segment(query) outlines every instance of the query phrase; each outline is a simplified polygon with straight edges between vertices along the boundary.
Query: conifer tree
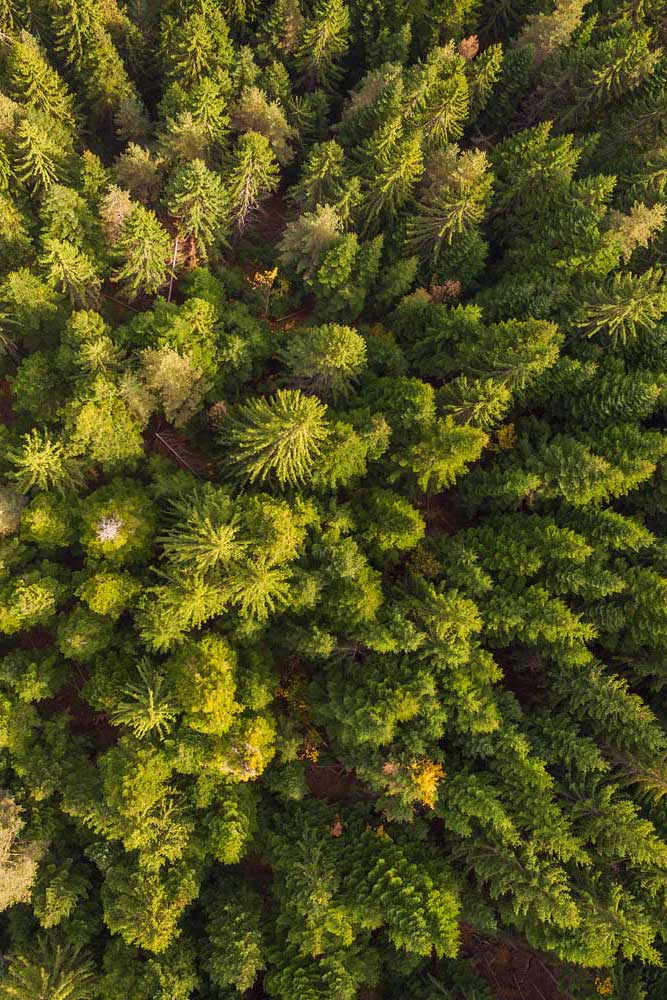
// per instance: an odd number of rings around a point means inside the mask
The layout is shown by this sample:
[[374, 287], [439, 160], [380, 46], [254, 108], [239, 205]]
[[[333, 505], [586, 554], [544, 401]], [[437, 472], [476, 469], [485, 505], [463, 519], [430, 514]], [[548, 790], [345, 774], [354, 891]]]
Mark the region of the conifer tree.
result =
[[238, 478], [261, 482], [274, 476], [280, 486], [293, 485], [308, 478], [327, 435], [325, 408], [315, 397], [307, 396], [297, 390], [279, 390], [271, 399], [261, 398], [250, 399], [229, 416], [223, 426], [221, 438], [227, 449], [227, 462], [231, 473]]
[[342, 221], [346, 222], [353, 211], [358, 194], [355, 190], [354, 179], [348, 178], [343, 148], [336, 142], [332, 141], [314, 144], [309, 153], [299, 182], [290, 192], [290, 197], [302, 212], [315, 212], [319, 206], [331, 205], [335, 208]]
[[57, 289], [67, 295], [72, 305], [78, 308], [95, 308], [99, 303], [100, 280], [93, 262], [72, 243], [66, 240], [49, 239], [44, 240], [44, 251], [39, 261], [46, 270], [48, 280]]
[[24, 826], [24, 821], [21, 816], [21, 809], [6, 791], [0, 801], [0, 870], [2, 874], [2, 890], [0, 894], [0, 912], [18, 902], [25, 902], [29, 900], [36, 875], [39, 861], [46, 846], [37, 842], [25, 843], [18, 838]]
[[284, 166], [292, 159], [293, 153], [290, 144], [295, 132], [288, 123], [284, 111], [276, 101], [269, 101], [266, 94], [257, 86], [244, 88], [232, 113], [232, 126], [241, 133], [252, 132], [261, 134], [267, 139], [279, 164]]
[[556, 0], [553, 12], [528, 15], [517, 41], [517, 46], [533, 46], [535, 63], [540, 64], [562, 46], [566, 45], [581, 22], [585, 5], [581, 0]]
[[167, 347], [156, 350], [148, 349], [142, 353], [141, 361], [144, 383], [149, 391], [156, 394], [160, 400], [165, 417], [177, 426], [184, 424], [198, 408], [209, 387], [202, 371], [196, 367], [190, 355], [181, 353]]
[[69, 152], [70, 142], [64, 131], [55, 120], [35, 111], [23, 118], [18, 124], [16, 130], [16, 158], [14, 168], [17, 179], [34, 191], [44, 191], [49, 189], [54, 182], [65, 180], [67, 166], [66, 159]]
[[393, 119], [383, 126], [368, 140], [363, 153], [363, 169], [366, 189], [360, 211], [365, 221], [365, 230], [375, 232], [382, 220], [392, 220], [410, 197], [423, 169], [420, 133], [406, 134], [403, 122], [399, 119]]
[[137, 665], [138, 680], [127, 685], [123, 690], [123, 699], [119, 703], [112, 716], [114, 724], [128, 726], [136, 737], [141, 739], [151, 733], [155, 733], [160, 737], [164, 737], [170, 730], [176, 715], [164, 675], [160, 673], [145, 660]]
[[613, 346], [622, 345], [638, 337], [650, 335], [667, 309], [667, 299], [663, 285], [663, 276], [661, 270], [650, 270], [639, 276], [616, 273], [609, 285], [591, 289], [576, 319], [576, 326], [588, 337], [604, 335], [610, 340]]
[[228, 492], [205, 485], [202, 489], [181, 500], [173, 501], [173, 512], [178, 521], [161, 539], [166, 557], [175, 565], [182, 565], [207, 571], [226, 564], [238, 558], [243, 553], [244, 543], [238, 536], [238, 521]]
[[305, 80], [311, 85], [330, 86], [335, 82], [340, 72], [339, 65], [340, 60], [347, 50], [349, 45], [350, 15], [344, 0], [321, 0], [314, 8], [312, 17], [306, 20], [300, 34], [299, 44], [296, 53], [298, 67]]
[[178, 220], [180, 231], [184, 239], [193, 241], [200, 256], [205, 260], [209, 254], [224, 237], [225, 220], [227, 212], [227, 194], [219, 175], [208, 169], [202, 160], [194, 160], [189, 164], [179, 167], [174, 173], [168, 189], [168, 207], [171, 214]]
[[349, 393], [351, 383], [359, 374], [365, 365], [366, 347], [363, 339], [353, 328], [332, 324], [328, 324], [312, 329], [306, 329], [291, 336], [281, 354], [281, 358], [291, 372], [291, 379], [298, 384], [315, 391], [318, 395], [335, 399]]
[[215, 78], [220, 72], [230, 68], [233, 62], [234, 52], [229, 36], [229, 31], [222, 13], [216, 5], [208, 0], [200, 0], [194, 4], [186, 6], [182, 20], [178, 21], [170, 19], [166, 25], [163, 40], [163, 49], [167, 78], [179, 82], [185, 89], [190, 89], [207, 77]]
[[72, 128], [75, 123], [73, 101], [64, 83], [53, 68], [49, 65], [36, 40], [26, 32], [22, 32], [18, 38], [13, 41], [10, 58], [12, 88], [14, 96], [28, 107], [48, 115], [65, 127]]
[[126, 217], [120, 227], [115, 249], [121, 264], [114, 274], [114, 280], [119, 281], [128, 297], [133, 298], [140, 294], [154, 295], [167, 281], [171, 241], [168, 234], [153, 212], [138, 204]]
[[243, 232], [256, 214], [262, 201], [274, 191], [278, 182], [278, 168], [268, 141], [266, 137], [256, 132], [249, 132], [241, 136], [235, 151], [233, 165], [229, 178], [229, 207], [230, 219], [237, 232]]
[[460, 235], [482, 220], [491, 189], [491, 178], [488, 174], [488, 162], [484, 152], [459, 153], [452, 148], [447, 152], [433, 158], [427, 166], [423, 197], [419, 201], [417, 213], [409, 222], [408, 235], [410, 246], [437, 261], [442, 247], [450, 244]]
[[296, 219], [287, 225], [280, 244], [281, 259], [285, 266], [292, 268], [307, 281], [314, 278], [327, 252], [340, 242], [342, 231], [342, 222], [334, 206], [319, 204], [314, 212], [304, 212]]
[[80, 464], [75, 458], [69, 456], [62, 442], [51, 437], [48, 433], [34, 429], [24, 435], [18, 448], [9, 453], [10, 460], [15, 467], [12, 477], [21, 492], [26, 493], [33, 487], [44, 490], [49, 489], [64, 491], [80, 484], [82, 479]]
[[67, 1000], [91, 1000], [95, 994], [95, 974], [92, 960], [75, 947], [52, 942], [42, 936], [32, 950], [12, 955], [3, 990], [6, 997], [15, 1000], [25, 1000], [29, 997], [61, 997]]
[[92, 36], [92, 31], [96, 18], [96, 12], [93, 0], [84, 0], [80, 3], [69, 0], [59, 0], [53, 6], [51, 14], [53, 21], [54, 42], [57, 53], [64, 61], [68, 65], [81, 69], [84, 64], [84, 57]]
[[224, 885], [223, 892], [218, 894], [209, 911], [208, 933], [211, 944], [209, 966], [212, 980], [218, 987], [233, 986], [242, 991], [252, 987], [260, 970], [264, 967], [265, 946], [262, 933], [262, 899], [248, 889], [244, 883]]

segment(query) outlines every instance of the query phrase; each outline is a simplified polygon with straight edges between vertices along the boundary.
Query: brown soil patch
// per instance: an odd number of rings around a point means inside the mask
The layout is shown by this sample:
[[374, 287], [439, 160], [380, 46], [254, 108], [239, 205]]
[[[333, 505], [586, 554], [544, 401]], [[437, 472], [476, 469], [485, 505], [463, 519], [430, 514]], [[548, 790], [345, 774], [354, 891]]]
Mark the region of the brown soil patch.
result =
[[0, 423], [10, 426], [15, 422], [15, 415], [12, 408], [12, 401], [11, 386], [7, 380], [0, 380]]
[[18, 634], [17, 643], [21, 649], [29, 651], [34, 651], [50, 647], [54, 642], [54, 636], [52, 632], [44, 628], [36, 627]]
[[439, 494], [425, 497], [417, 502], [416, 506], [422, 513], [426, 522], [426, 531], [428, 536], [452, 535], [466, 526], [460, 511], [455, 506], [450, 495], [446, 493]]
[[261, 204], [259, 212], [253, 223], [252, 230], [253, 236], [260, 235], [268, 242], [274, 243], [280, 241], [285, 229], [288, 219], [288, 210], [284, 197], [277, 192]]
[[145, 437], [146, 445], [149, 449], [159, 453], [175, 464], [199, 477], [205, 477], [212, 474], [213, 467], [211, 462], [194, 448], [188, 438], [168, 424], [162, 422], [150, 426]]
[[314, 310], [315, 304], [315, 296], [309, 296], [302, 306], [297, 310], [284, 316], [274, 320], [269, 320], [270, 325], [273, 330], [288, 330], [302, 326], [307, 324]]
[[352, 772], [348, 772], [339, 764], [319, 764], [311, 763], [306, 770], [306, 779], [309, 790], [315, 798], [322, 799], [333, 802], [358, 802], [360, 798], [372, 798], [363, 785]]
[[81, 698], [80, 688], [87, 678], [82, 674], [78, 679], [66, 684], [52, 699], [47, 699], [40, 703], [40, 710], [43, 715], [48, 718], [60, 713], [65, 712], [69, 717], [72, 732], [91, 737], [97, 751], [103, 751], [116, 743], [121, 732], [110, 723], [106, 714], [95, 712], [91, 706]]
[[558, 965], [519, 941], [489, 938], [478, 935], [467, 925], [462, 925], [462, 937], [461, 956], [469, 959], [476, 974], [488, 983], [495, 1000], [572, 1000], [570, 993], [564, 992], [561, 983], [563, 974]]

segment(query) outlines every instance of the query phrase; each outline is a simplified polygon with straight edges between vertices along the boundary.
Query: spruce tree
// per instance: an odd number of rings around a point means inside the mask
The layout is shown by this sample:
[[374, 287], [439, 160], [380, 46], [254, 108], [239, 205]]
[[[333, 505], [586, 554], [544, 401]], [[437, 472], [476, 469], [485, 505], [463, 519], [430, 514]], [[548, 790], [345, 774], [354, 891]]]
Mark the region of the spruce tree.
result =
[[95, 974], [92, 960], [77, 948], [53, 942], [42, 936], [31, 950], [12, 955], [3, 989], [5, 996], [14, 1000], [24, 1000], [28, 997], [61, 997], [70, 1000], [91, 1000], [95, 993]]
[[205, 260], [209, 254], [224, 237], [224, 229], [227, 210], [227, 194], [220, 176], [207, 168], [204, 162], [199, 159], [176, 169], [171, 180], [168, 191], [168, 205], [170, 213], [178, 220], [180, 232], [185, 240], [192, 240], [200, 256]]
[[306, 20], [301, 30], [296, 56], [299, 69], [305, 80], [311, 85], [328, 86], [335, 82], [339, 74], [339, 61], [346, 52], [349, 44], [350, 16], [347, 5], [341, 0], [321, 0], [314, 8], [312, 17]]
[[138, 204], [124, 220], [120, 228], [115, 248], [120, 263], [114, 274], [114, 280], [120, 283], [125, 293], [130, 299], [140, 294], [154, 295], [167, 281], [171, 241], [168, 234], [153, 212]]
[[325, 416], [326, 408], [314, 397], [305, 395], [297, 390], [279, 390], [271, 399], [261, 398], [249, 399], [224, 421], [220, 440], [226, 447], [226, 464], [234, 478], [246, 479], [253, 484], [274, 476], [280, 486], [294, 485], [308, 478], [327, 436]]
[[232, 170], [229, 175], [229, 218], [236, 231], [240, 233], [247, 227], [256, 215], [261, 204], [277, 187], [278, 179], [278, 168], [268, 141], [266, 137], [256, 132], [249, 132], [241, 136], [234, 154]]

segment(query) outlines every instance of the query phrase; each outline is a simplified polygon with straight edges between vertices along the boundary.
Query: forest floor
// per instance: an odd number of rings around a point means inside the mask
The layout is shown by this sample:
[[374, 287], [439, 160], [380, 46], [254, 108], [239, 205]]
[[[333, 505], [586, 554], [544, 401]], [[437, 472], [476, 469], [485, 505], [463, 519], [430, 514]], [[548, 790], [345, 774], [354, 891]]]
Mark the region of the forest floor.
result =
[[477, 975], [487, 982], [496, 1000], [570, 1000], [570, 994], [561, 991], [555, 971], [538, 953], [520, 943], [480, 936], [466, 924], [462, 925], [461, 956], [469, 959]]

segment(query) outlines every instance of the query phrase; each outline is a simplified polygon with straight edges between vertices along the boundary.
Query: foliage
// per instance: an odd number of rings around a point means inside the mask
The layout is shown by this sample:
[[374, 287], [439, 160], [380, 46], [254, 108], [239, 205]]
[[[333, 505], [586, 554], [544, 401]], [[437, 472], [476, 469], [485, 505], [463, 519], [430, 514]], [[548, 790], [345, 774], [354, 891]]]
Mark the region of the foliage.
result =
[[[493, 955], [476, 963], [485, 985], [456, 952], [531, 948], [525, 976], [547, 967], [571, 997], [659, 995], [664, 986], [667, 848], [667, 548], [666, 23], [663, 1], [319, 0], [0, 0], [0, 941], [0, 997], [120, 1000], [227, 1000], [245, 993], [283, 1000], [484, 996], [498, 992]], [[540, 981], [511, 987], [540, 994]]]

